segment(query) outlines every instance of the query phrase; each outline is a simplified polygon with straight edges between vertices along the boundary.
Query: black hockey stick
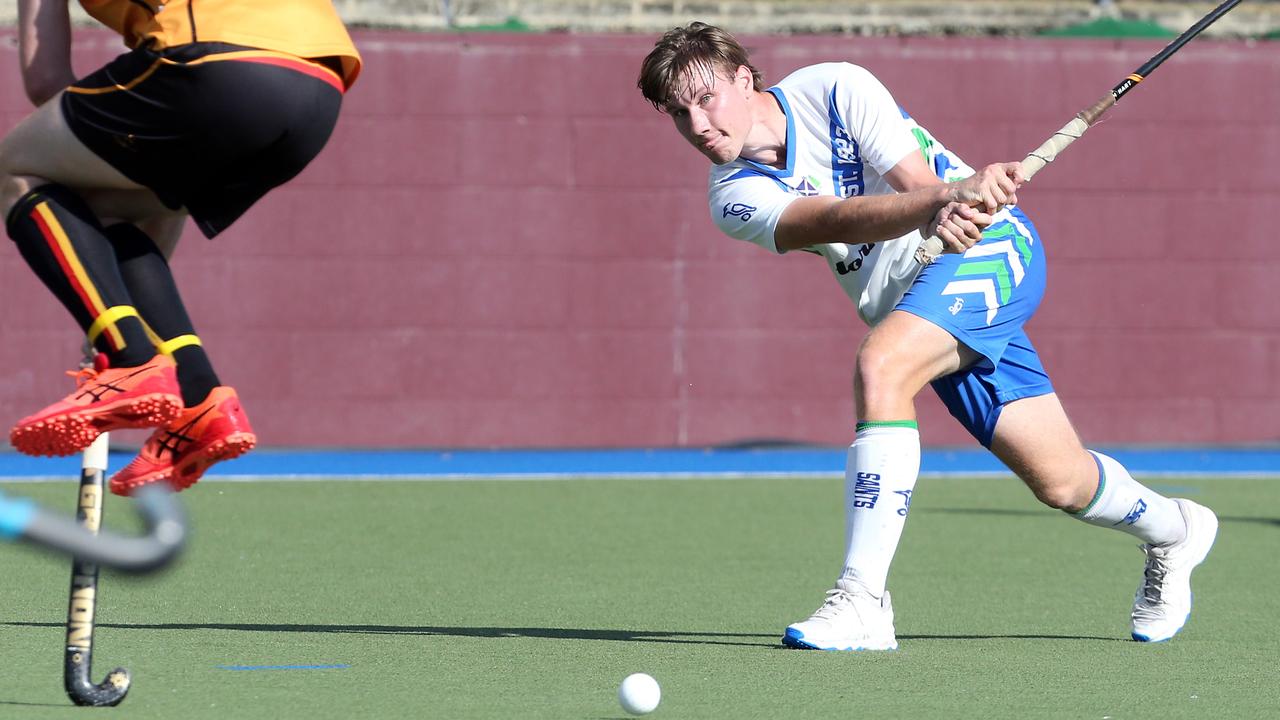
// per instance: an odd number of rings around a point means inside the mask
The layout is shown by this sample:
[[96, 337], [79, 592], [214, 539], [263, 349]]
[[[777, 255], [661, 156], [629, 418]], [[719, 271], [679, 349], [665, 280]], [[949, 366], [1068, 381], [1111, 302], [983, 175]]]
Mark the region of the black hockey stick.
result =
[[102, 683], [94, 684], [90, 679], [99, 566], [140, 573], [158, 569], [169, 563], [182, 548], [186, 534], [186, 517], [175, 496], [166, 487], [150, 486], [136, 490], [133, 499], [148, 532], [143, 537], [129, 537], [110, 532], [97, 533], [101, 521], [108, 438], [103, 434], [85, 452], [75, 519], [43, 509], [28, 500], [7, 498], [0, 494], [0, 539], [19, 540], [74, 556], [68, 609], [64, 672], [64, 685], [69, 696], [76, 705], [101, 706], [116, 705], [124, 699], [130, 684], [129, 673], [121, 667], [112, 671]]
[[[1212, 10], [1171, 42], [1167, 46], [1128, 76], [1094, 104], [1078, 113], [1071, 121], [1028, 155], [1021, 163], [1022, 173], [1026, 181], [1030, 181], [1035, 174], [1056, 158], [1058, 154], [1077, 139], [1123, 96], [1149, 75], [1161, 64], [1202, 31], [1240, 3], [1243, 0], [1227, 0]], [[916, 260], [923, 265], [931, 263], [945, 249], [942, 241], [935, 236], [925, 239], [916, 250]]]
[[[66, 626], [66, 645], [64, 655], [64, 687], [71, 700], [78, 706], [113, 706], [122, 702], [131, 687], [131, 677], [126, 669], [118, 667], [109, 673], [101, 683], [94, 684], [91, 676], [99, 568], [97, 563], [77, 555], [73, 560]], [[109, 446], [107, 434], [103, 433], [84, 451], [76, 517], [77, 522], [91, 533], [98, 534], [102, 516], [104, 481]]]

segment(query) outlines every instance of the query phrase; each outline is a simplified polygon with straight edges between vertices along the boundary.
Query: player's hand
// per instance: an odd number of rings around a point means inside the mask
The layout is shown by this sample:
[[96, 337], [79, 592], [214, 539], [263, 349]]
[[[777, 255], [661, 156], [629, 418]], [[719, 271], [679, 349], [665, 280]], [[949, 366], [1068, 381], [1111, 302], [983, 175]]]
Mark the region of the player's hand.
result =
[[925, 237], [936, 236], [943, 242], [945, 253], [962, 253], [982, 240], [982, 231], [993, 223], [993, 216], [961, 202], [952, 202], [940, 209], [932, 221], [920, 231]]
[[989, 164], [974, 175], [952, 184], [950, 195], [950, 199], [982, 210], [989, 214], [996, 213], [1002, 206], [1016, 204], [1016, 191], [1025, 180], [1018, 162]]

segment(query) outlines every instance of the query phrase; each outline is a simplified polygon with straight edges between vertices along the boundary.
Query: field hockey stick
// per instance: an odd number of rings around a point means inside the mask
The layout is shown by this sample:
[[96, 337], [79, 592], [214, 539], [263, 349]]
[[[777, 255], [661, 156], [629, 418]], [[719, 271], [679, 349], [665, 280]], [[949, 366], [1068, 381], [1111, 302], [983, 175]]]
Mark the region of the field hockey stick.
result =
[[130, 537], [110, 532], [96, 533], [102, 512], [103, 480], [106, 465], [107, 441], [105, 432], [85, 451], [76, 519], [46, 510], [29, 500], [7, 498], [0, 494], [0, 539], [21, 540], [74, 556], [68, 612], [64, 670], [64, 687], [74, 703], [83, 706], [113, 706], [124, 700], [130, 685], [129, 673], [121, 667], [113, 670], [102, 683], [94, 684], [90, 680], [98, 570], [100, 565], [133, 572], [144, 572], [160, 568], [174, 558], [183, 545], [186, 532], [185, 516], [175, 497], [164, 487], [143, 487], [134, 494], [134, 501], [148, 531], [144, 537]]
[[[1067, 124], [1021, 161], [1021, 172], [1028, 183], [1035, 174], [1051, 162], [1074, 141], [1078, 139], [1130, 90], [1147, 77], [1161, 64], [1202, 31], [1243, 0], [1227, 0], [1208, 13], [1091, 106], [1080, 112]], [[923, 265], [929, 265], [944, 251], [944, 244], [937, 236], [931, 236], [922, 242], [916, 251], [916, 260]]]
[[108, 531], [98, 534], [89, 531], [69, 517], [44, 509], [27, 499], [6, 497], [0, 493], [0, 540], [22, 541], [73, 556], [96, 565], [134, 573], [144, 573], [159, 569], [174, 559], [183, 546], [186, 533], [185, 513], [168, 488], [144, 487], [133, 494], [134, 503], [147, 529], [146, 535], [134, 537]]
[[[113, 706], [122, 702], [131, 687], [131, 676], [125, 668], [117, 667], [99, 684], [92, 682], [92, 654], [95, 629], [99, 565], [81, 555], [74, 555], [66, 624], [66, 645], [64, 651], [64, 687], [71, 700], [78, 706]], [[93, 540], [101, 542], [100, 525], [102, 519], [104, 480], [109, 450], [108, 433], [102, 433], [83, 453], [76, 518], [77, 524], [95, 536]]]

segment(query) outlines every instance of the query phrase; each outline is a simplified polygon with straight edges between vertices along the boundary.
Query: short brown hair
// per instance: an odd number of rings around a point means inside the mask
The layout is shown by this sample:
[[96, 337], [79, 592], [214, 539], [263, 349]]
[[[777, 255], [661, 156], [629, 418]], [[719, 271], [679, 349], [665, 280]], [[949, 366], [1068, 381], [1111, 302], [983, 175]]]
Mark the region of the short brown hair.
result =
[[637, 85], [644, 97], [658, 109], [663, 110], [681, 84], [700, 69], [723, 70], [733, 73], [740, 66], [745, 66], [752, 72], [754, 89], [761, 92], [764, 88], [762, 73], [750, 64], [747, 50], [728, 31], [700, 22], [693, 22], [684, 27], [677, 27], [667, 32], [655, 43], [655, 47], [644, 59]]

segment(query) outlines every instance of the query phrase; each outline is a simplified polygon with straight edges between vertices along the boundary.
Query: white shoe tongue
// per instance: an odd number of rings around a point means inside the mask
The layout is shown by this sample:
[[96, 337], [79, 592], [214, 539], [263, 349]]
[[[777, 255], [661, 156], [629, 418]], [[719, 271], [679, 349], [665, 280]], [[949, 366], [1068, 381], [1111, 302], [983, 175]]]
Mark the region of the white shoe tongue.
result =
[[866, 595], [874, 597], [867, 588], [855, 579], [843, 577], [837, 580], [836, 588], [849, 593]]

